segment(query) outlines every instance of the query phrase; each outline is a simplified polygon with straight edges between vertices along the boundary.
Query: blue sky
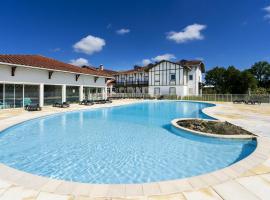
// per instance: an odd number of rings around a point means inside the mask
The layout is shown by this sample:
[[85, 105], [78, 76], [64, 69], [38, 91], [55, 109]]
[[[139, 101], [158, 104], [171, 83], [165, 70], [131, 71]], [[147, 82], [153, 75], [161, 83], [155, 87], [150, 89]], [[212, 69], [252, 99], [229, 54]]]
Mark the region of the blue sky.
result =
[[0, 22], [1, 26], [0, 35], [0, 54], [39, 54], [61, 60], [65, 62], [71, 62], [79, 64], [88, 63], [97, 66], [102, 63], [108, 68], [118, 70], [130, 68], [135, 64], [139, 64], [156, 61], [163, 58], [168, 58], [173, 60], [188, 59], [203, 59], [208, 70], [217, 65], [222, 66], [234, 65], [241, 69], [247, 68], [257, 61], [263, 60], [270, 61], [270, 0], [133, 0], [39, 0], [10, 0], [1, 2]]

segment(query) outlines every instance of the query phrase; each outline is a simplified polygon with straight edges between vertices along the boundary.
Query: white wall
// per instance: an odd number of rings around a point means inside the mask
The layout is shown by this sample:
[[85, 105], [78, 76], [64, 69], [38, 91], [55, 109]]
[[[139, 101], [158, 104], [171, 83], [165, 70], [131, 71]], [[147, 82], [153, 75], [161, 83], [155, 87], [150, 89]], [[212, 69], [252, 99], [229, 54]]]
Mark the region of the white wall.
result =
[[11, 67], [9, 66], [4, 65], [0, 65], [0, 82], [22, 83], [37, 84], [41, 84], [41, 83], [45, 84], [58, 85], [68, 85], [81, 86], [79, 85], [98, 87], [106, 87], [105, 78], [103, 77], [98, 78], [98, 79], [95, 83], [94, 78], [94, 76], [82, 75], [81, 74], [77, 82], [75, 79], [75, 74], [71, 73], [59, 72], [54, 72], [52, 75], [51, 79], [48, 78], [48, 70], [34, 69], [33, 68], [17, 67], [15, 72], [15, 76], [11, 76]]
[[95, 87], [102, 88], [102, 97], [107, 99], [107, 91], [106, 86], [105, 77], [99, 77], [95, 82], [95, 77], [91, 75], [81, 75], [76, 82], [75, 73], [62, 72], [54, 71], [50, 80], [48, 70], [38, 69], [31, 68], [18, 66], [15, 72], [15, 76], [11, 76], [11, 66], [5, 65], [0, 65], [0, 83], [22, 84], [26, 84], [39, 85], [40, 87], [40, 95], [39, 93], [40, 98], [39, 100], [40, 106], [43, 106], [44, 100], [44, 85], [62, 85], [62, 102], [66, 101], [66, 94], [65, 90], [66, 86], [80, 86], [80, 100], [84, 99], [83, 98], [82, 87]]
[[[192, 75], [193, 76], [193, 80], [191, 81], [190, 79], [188, 82], [188, 87], [189, 95], [198, 95], [200, 94], [199, 87], [199, 82], [201, 82], [202, 78], [202, 74], [199, 66], [194, 66], [191, 68], [192, 70], [188, 72], [188, 75]], [[188, 78], [189, 80], [189, 77]]]
[[[170, 62], [166, 62], [166, 61], [160, 63], [149, 70], [149, 86], [166, 86], [170, 85], [175, 86], [184, 85], [184, 68], [179, 64], [175, 64]], [[171, 81], [170, 78], [170, 74], [175, 74], [175, 81]], [[159, 80], [159, 81], [156, 80], [160, 79]]]
[[[154, 92], [155, 88], [160, 88], [160, 95], [170, 95], [170, 88], [175, 88], [177, 96], [181, 96], [188, 95], [188, 90], [187, 73], [188, 69], [183, 67], [179, 64], [177, 64], [165, 61], [157, 65], [149, 70], [149, 94], [154, 97]], [[170, 74], [175, 74], [175, 81], [171, 81], [170, 78]], [[156, 80], [155, 76], [158, 77], [157, 73], [158, 75], [159, 73], [159, 81], [156, 81]]]
[[[199, 87], [199, 83], [202, 79], [202, 75], [201, 70], [199, 66], [190, 66], [191, 70], [187, 70], [187, 68], [183, 68], [180, 64], [176, 64], [168, 62], [165, 61], [157, 65], [149, 70], [149, 93], [152, 97], [154, 94], [154, 88], [160, 88], [160, 95], [169, 95], [169, 91], [170, 87], [175, 87], [176, 89], [176, 95], [180, 96], [191, 95], [199, 95], [200, 93]], [[170, 81], [170, 75], [171, 73], [175, 73], [176, 77], [176, 81], [174, 82]], [[156, 81], [155, 77], [158, 73], [159, 75], [159, 81]], [[193, 80], [189, 80], [189, 75], [193, 75]]]
[[179, 96], [184, 96], [188, 95], [188, 91], [187, 88], [189, 88], [185, 85], [181, 85], [183, 86], [175, 86], [177, 87], [173, 86], [149, 86], [149, 95], [153, 96], [155, 95], [154, 92], [155, 88], [160, 88], [160, 95], [171, 95], [169, 94], [170, 88], [171, 87], [175, 87], [176, 89], [176, 95]]

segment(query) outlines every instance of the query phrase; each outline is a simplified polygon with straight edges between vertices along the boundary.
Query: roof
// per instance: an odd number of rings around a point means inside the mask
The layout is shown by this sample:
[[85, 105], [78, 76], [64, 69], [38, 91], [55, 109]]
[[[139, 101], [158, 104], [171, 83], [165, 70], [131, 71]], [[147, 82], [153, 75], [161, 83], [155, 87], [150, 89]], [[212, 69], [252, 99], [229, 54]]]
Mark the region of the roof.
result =
[[200, 65], [201, 69], [204, 74], [205, 70], [205, 66], [204, 63], [200, 60], [181, 60], [177, 62], [179, 63], [183, 66], [192, 67], [192, 66], [196, 66]]
[[22, 65], [28, 67], [34, 67], [41, 68], [54, 71], [53, 70], [69, 72], [74, 73], [91, 75], [100, 76], [111, 77], [111, 75], [110, 75], [105, 72], [88, 68], [84, 68], [65, 63], [57, 60], [39, 55], [1, 55], [0, 53], [0, 63], [4, 63], [18, 65]]
[[118, 71], [117, 74], [130, 74], [138, 72], [143, 72], [147, 71], [148, 67], [149, 66], [143, 66], [145, 67], [139, 66], [134, 66], [134, 69], [121, 71]]
[[148, 70], [154, 67], [163, 62], [169, 62], [169, 63], [181, 65], [181, 66], [189, 68], [189, 69], [195, 66], [200, 66], [203, 73], [205, 72], [205, 67], [203, 62], [199, 60], [182, 60], [175, 62], [174, 62], [167, 60], [162, 60], [158, 62], [157, 62], [154, 64], [150, 63], [147, 67]]
[[105, 69], [102, 70], [98, 69], [98, 71], [102, 71], [112, 76], [118, 73], [118, 72], [113, 70]]

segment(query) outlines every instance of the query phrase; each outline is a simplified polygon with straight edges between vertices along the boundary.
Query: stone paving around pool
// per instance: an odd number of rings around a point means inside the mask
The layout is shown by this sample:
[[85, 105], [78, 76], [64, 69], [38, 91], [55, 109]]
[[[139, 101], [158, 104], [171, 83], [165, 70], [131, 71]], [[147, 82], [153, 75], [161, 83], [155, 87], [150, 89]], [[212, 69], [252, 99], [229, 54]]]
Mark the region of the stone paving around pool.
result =
[[[215, 172], [200, 176], [172, 181], [145, 184], [107, 185], [81, 184], [77, 183], [73, 184], [69, 184], [65, 181], [61, 181], [39, 177], [16, 170], [0, 164], [0, 200], [75, 200], [106, 199], [139, 199], [164, 200], [166, 199], [175, 200], [247, 200], [270, 199], [270, 104], [254, 105], [235, 105], [231, 103], [217, 103], [217, 106], [204, 109], [205, 113], [221, 120], [226, 120], [236, 125], [241, 126], [259, 136], [258, 139], [258, 147], [255, 152], [242, 161], [226, 168]], [[56, 113], [82, 109], [88, 109], [86, 106], [74, 105], [67, 109], [46, 107], [40, 112], [27, 112], [21, 109], [5, 110], [0, 110], [0, 131], [14, 124], [30, 119]], [[89, 109], [101, 107], [122, 105], [143, 101], [141, 100], [127, 100], [115, 100], [112, 104], [96, 105], [89, 107]]]

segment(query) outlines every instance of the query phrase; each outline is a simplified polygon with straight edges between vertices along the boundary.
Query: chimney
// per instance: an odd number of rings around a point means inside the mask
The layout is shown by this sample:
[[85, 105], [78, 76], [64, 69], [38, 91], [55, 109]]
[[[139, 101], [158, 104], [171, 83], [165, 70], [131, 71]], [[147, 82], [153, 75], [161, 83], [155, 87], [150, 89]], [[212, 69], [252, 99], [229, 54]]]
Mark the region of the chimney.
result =
[[134, 70], [137, 70], [141, 68], [140, 66], [136, 65], [134, 65]]
[[99, 67], [99, 70], [102, 71], [104, 70], [104, 67], [102, 63]]

